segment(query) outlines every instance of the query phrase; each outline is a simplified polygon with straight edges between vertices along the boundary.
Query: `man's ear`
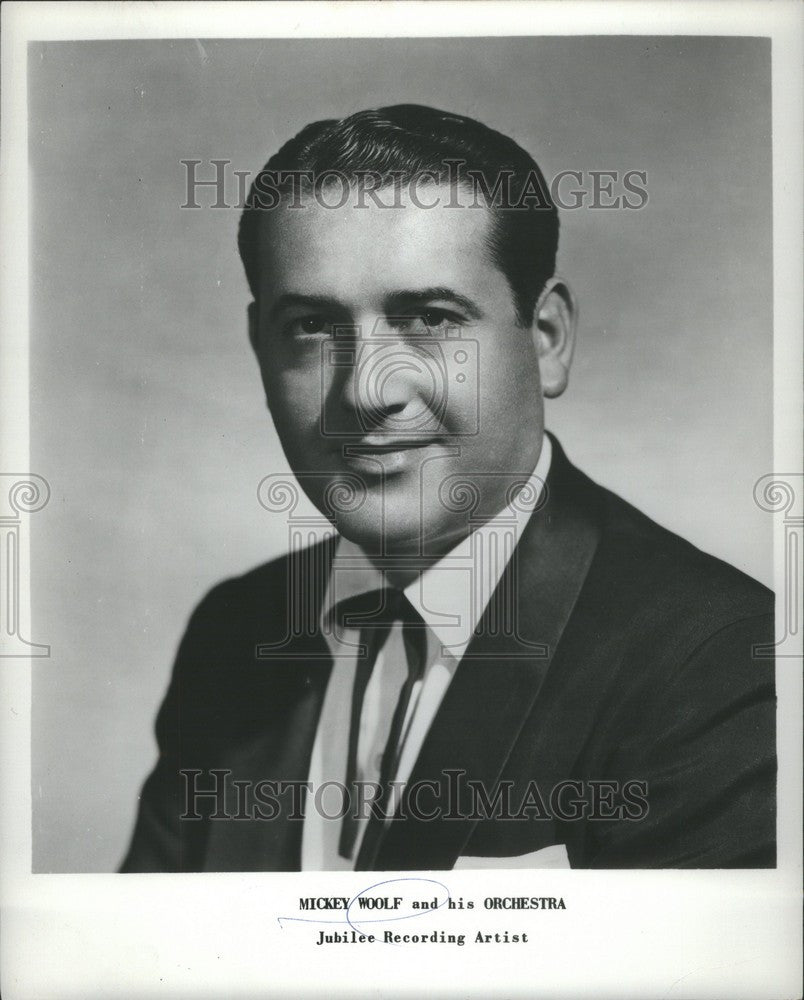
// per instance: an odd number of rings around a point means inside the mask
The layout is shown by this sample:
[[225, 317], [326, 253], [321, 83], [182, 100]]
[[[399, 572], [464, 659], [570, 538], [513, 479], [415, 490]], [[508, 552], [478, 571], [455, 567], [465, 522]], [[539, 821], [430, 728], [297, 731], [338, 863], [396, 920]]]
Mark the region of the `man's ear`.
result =
[[258, 309], [256, 301], [253, 301], [248, 304], [247, 311], [248, 333], [251, 346], [255, 353], [259, 356], [259, 342], [258, 319]]
[[560, 396], [567, 387], [570, 366], [574, 349], [577, 320], [577, 306], [574, 294], [566, 282], [554, 275], [547, 282], [538, 300], [534, 314], [533, 330], [539, 363], [542, 388], [545, 397], [552, 398]]

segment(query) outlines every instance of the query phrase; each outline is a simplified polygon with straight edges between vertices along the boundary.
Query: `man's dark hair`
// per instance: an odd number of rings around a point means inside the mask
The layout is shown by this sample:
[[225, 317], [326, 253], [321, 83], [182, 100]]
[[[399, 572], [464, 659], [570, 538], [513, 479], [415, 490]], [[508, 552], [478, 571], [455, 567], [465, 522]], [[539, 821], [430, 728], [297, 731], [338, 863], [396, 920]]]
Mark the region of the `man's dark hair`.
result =
[[470, 118], [418, 105], [396, 105], [309, 124], [282, 146], [260, 171], [251, 187], [240, 222], [238, 245], [252, 294], [257, 298], [259, 286], [259, 226], [261, 210], [267, 208], [261, 196], [268, 187], [281, 188], [283, 175], [302, 174], [316, 178], [336, 173], [353, 184], [373, 174], [375, 191], [388, 184], [409, 183], [418, 176], [472, 186], [476, 201], [479, 191], [495, 217], [489, 239], [490, 258], [509, 282], [520, 322], [531, 323], [537, 298], [554, 271], [558, 240], [558, 216], [538, 164], [514, 140]]

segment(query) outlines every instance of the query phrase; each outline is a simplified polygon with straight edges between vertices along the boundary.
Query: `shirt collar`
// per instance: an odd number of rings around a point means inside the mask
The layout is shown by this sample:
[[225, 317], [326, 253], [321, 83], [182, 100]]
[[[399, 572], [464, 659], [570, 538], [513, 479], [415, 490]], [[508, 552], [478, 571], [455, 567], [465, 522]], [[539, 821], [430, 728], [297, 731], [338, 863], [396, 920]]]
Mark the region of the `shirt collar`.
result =
[[[549, 436], [545, 434], [539, 459], [531, 476], [516, 498], [491, 519], [480, 525], [437, 562], [426, 569], [404, 589], [404, 593], [438, 640], [441, 654], [460, 660], [531, 516], [539, 503], [552, 460], [552, 448]], [[322, 609], [321, 621], [326, 620], [336, 603], [385, 586], [383, 575], [356, 544], [341, 536], [335, 553]]]

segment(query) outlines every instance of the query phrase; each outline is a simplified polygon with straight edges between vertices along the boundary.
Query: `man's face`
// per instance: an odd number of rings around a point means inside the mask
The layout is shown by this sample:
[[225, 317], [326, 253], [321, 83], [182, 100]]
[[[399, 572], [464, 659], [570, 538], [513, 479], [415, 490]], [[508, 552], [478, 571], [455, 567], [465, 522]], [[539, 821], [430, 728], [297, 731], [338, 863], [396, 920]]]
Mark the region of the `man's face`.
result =
[[354, 199], [339, 209], [328, 209], [310, 198], [301, 209], [275, 209], [261, 220], [261, 288], [252, 316], [252, 338], [257, 351], [268, 402], [286, 457], [311, 499], [322, 512], [330, 514], [338, 483], [357, 488], [359, 499], [335, 518], [339, 531], [372, 553], [442, 553], [469, 531], [471, 518], [487, 519], [505, 506], [512, 480], [527, 478], [536, 464], [544, 434], [537, 328], [518, 324], [512, 292], [502, 272], [488, 260], [487, 240], [491, 219], [487, 208], [445, 209], [449, 194], [435, 186], [422, 201], [439, 201], [439, 208], [354, 206]]

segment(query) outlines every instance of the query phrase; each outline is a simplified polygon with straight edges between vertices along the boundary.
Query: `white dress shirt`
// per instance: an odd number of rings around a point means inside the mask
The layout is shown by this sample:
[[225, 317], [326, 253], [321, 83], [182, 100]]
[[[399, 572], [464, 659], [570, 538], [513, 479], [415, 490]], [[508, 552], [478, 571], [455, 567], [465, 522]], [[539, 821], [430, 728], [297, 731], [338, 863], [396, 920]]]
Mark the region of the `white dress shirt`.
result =
[[[427, 661], [421, 678], [413, 687], [401, 736], [388, 816], [392, 816], [437, 710], [486, 607], [541, 496], [551, 461], [551, 440], [545, 434], [541, 454], [529, 482], [511, 504], [477, 528], [437, 562], [425, 570], [403, 590], [407, 598], [426, 623]], [[334, 661], [325, 696], [310, 763], [302, 842], [302, 870], [351, 870], [368, 820], [360, 819], [353, 859], [342, 858], [338, 851], [346, 771], [352, 696], [360, 634], [359, 628], [329, 628], [330, 612], [341, 600], [387, 586], [382, 573], [355, 544], [341, 537], [334, 557], [320, 621]], [[407, 671], [401, 624], [396, 622], [377, 657], [364, 696], [360, 721], [356, 780], [378, 783], [382, 752], [387, 741], [391, 716]]]

